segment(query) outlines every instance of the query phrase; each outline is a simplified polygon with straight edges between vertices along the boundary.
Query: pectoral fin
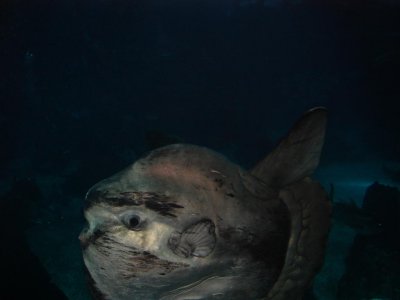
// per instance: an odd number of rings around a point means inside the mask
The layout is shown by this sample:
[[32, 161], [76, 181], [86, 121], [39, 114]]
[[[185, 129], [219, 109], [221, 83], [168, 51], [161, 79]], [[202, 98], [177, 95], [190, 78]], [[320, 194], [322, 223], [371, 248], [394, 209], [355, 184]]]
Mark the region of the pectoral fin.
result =
[[211, 220], [205, 219], [191, 225], [187, 228], [181, 233], [177, 232], [173, 233], [170, 238], [168, 244], [171, 250], [177, 255], [185, 258], [194, 256], [195, 257], [205, 257], [209, 255], [213, 250], [216, 244], [215, 225]]

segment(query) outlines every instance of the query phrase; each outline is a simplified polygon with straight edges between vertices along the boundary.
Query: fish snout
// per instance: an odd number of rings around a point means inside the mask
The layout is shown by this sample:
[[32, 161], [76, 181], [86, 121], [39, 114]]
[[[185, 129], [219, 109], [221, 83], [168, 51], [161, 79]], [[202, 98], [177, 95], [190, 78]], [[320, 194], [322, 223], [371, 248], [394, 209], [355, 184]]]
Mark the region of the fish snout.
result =
[[89, 232], [88, 234], [89, 229], [88, 228], [84, 228], [79, 235], [78, 238], [80, 242], [80, 244], [83, 249], [86, 249], [89, 243]]
[[99, 229], [90, 230], [89, 228], [84, 228], [80, 234], [78, 238], [83, 249], [84, 250], [91, 244], [95, 243], [97, 239], [104, 235], [106, 233], [105, 232]]

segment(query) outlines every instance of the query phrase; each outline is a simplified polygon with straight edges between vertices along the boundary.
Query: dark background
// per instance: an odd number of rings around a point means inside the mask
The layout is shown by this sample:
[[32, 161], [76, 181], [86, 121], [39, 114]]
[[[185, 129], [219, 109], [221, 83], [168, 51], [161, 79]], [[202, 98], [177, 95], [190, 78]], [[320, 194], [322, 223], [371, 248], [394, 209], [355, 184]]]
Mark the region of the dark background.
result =
[[1, 176], [9, 175], [7, 168], [16, 158], [29, 157], [33, 168], [63, 167], [72, 160], [114, 161], [115, 170], [120, 167], [113, 156], [121, 156], [121, 147], [140, 155], [145, 149], [146, 132], [153, 130], [178, 137], [185, 142], [196, 143], [223, 150], [244, 164], [251, 164], [261, 156], [303, 111], [317, 105], [327, 106], [330, 112], [330, 125], [325, 162], [341, 160], [364, 160], [372, 157], [400, 161], [398, 106], [400, 92], [399, 75], [400, 29], [399, 6], [381, 2], [298, 2], [268, 1], [266, 5], [236, 1], [70, 1], [24, 1], [1, 1], [0, 18], [0, 113], [2, 146], [0, 150]]
[[[86, 190], [94, 183], [131, 163], [145, 152], [163, 144], [181, 142], [203, 145], [221, 152], [246, 167], [250, 167], [267, 153], [303, 112], [315, 106], [326, 106], [329, 111], [328, 133], [321, 163], [321, 169], [336, 169], [335, 177], [344, 177], [352, 172], [364, 173], [362, 168], [355, 171], [353, 166], [374, 163], [383, 168], [400, 164], [400, 4], [395, 1], [322, 1], [282, 0], [253, 1], [235, 0], [149, 0], [89, 1], [67, 0], [1, 0], [0, 9], [0, 191], [7, 190], [16, 179], [29, 178], [39, 186], [41, 195], [33, 213], [36, 224], [30, 235], [32, 248], [43, 257], [52, 257], [53, 261], [43, 263], [57, 276], [56, 270], [71, 267], [58, 262], [57, 251], [66, 251], [66, 245], [76, 242], [76, 236], [82, 226], [81, 201]], [[400, 182], [400, 170], [390, 169], [393, 184]], [[71, 251], [79, 258], [78, 244]], [[55, 245], [43, 244], [46, 239]], [[81, 271], [80, 260], [76, 270]], [[5, 224], [16, 221], [11, 218]]]

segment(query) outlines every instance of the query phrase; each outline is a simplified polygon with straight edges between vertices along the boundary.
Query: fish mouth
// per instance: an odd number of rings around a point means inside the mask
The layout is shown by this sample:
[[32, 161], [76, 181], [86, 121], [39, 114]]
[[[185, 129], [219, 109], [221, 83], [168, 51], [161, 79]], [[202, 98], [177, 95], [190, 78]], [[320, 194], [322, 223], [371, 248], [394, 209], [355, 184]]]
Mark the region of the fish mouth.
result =
[[97, 229], [91, 233], [89, 232], [89, 228], [87, 227], [85, 227], [81, 232], [78, 237], [82, 250], [86, 250], [87, 249], [89, 245], [96, 243], [97, 240], [105, 235], [106, 232]]

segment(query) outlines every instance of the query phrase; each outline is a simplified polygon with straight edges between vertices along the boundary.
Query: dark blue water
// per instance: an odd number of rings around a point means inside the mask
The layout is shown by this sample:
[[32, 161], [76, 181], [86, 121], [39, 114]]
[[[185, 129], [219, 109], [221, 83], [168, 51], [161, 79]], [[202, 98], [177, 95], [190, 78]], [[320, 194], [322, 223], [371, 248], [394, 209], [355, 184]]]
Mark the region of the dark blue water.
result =
[[[84, 223], [81, 212], [84, 194], [91, 185], [130, 164], [147, 151], [169, 143], [182, 142], [203, 145], [218, 151], [245, 167], [251, 167], [269, 151], [303, 112], [315, 106], [326, 106], [329, 112], [328, 132], [320, 166], [316, 175], [330, 193], [338, 207], [334, 216], [325, 265], [316, 279], [309, 297], [319, 299], [400, 299], [400, 248], [398, 243], [400, 204], [399, 196], [377, 185], [366, 198], [367, 190], [375, 181], [393, 187], [400, 186], [400, 20], [400, 4], [395, 1], [305, 1], [276, 0], [258, 1], [232, 0], [148, 1], [4, 0], [0, 4], [0, 181], [2, 222], [1, 261], [9, 261], [5, 271], [10, 280], [1, 299], [21, 299], [24, 285], [32, 296], [62, 298], [61, 292], [69, 299], [88, 299], [77, 235]], [[365, 198], [381, 199], [378, 203], [365, 205]]]

